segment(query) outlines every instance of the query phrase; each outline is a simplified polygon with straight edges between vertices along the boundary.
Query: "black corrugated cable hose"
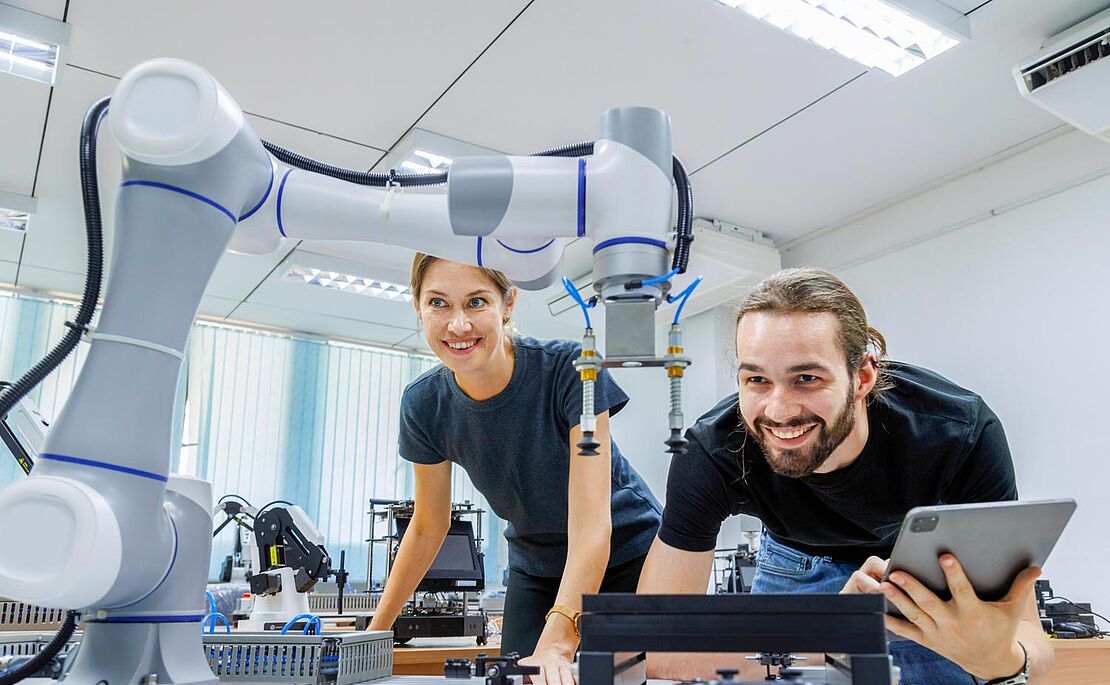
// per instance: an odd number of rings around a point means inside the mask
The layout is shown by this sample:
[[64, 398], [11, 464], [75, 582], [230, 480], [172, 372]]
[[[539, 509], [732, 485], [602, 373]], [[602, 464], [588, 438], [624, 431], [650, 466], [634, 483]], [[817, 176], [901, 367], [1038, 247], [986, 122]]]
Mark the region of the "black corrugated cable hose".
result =
[[693, 209], [693, 195], [686, 170], [678, 158], [674, 155], [672, 166], [678, 201], [678, 207], [676, 227], [676, 243], [672, 263], [672, 269], [677, 269], [680, 274], [685, 273], [688, 265], [690, 246], [694, 239], [692, 231]]
[[44, 648], [36, 656], [9, 670], [0, 672], [0, 685], [13, 685], [42, 670], [66, 645], [75, 631], [77, 612], [73, 611], [67, 611], [65, 620], [61, 628]]
[[366, 172], [339, 167], [323, 163], [290, 151], [267, 141], [262, 141], [265, 148], [277, 159], [296, 168], [316, 173], [359, 185], [385, 187], [393, 182], [403, 187], [411, 187], [439, 185], [447, 182], [447, 172], [422, 174], [382, 173]]

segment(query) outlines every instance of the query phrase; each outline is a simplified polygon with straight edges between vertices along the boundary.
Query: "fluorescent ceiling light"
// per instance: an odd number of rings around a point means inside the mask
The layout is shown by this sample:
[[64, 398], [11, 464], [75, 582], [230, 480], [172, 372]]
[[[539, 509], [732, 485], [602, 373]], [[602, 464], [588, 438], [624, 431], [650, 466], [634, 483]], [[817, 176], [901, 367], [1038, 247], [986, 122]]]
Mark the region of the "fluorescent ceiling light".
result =
[[[414, 128], [392, 147], [392, 151], [376, 164], [373, 170], [379, 172], [386, 172], [392, 168], [404, 173], [417, 174], [443, 173], [449, 170], [453, 161], [462, 157], [472, 156], [499, 155], [502, 151], [473, 144], [466, 141], [418, 128]], [[442, 194], [447, 191], [444, 185], [405, 189], [408, 193]]]
[[0, 2], [0, 71], [49, 85], [54, 84], [59, 57], [59, 47], [68, 43], [69, 26], [58, 20]]
[[28, 228], [30, 216], [36, 211], [37, 203], [36, 199], [32, 197], [14, 193], [0, 191], [0, 229], [5, 229], [26, 232]]
[[407, 159], [402, 162], [400, 166], [404, 169], [416, 173], [437, 173], [447, 171], [452, 163], [452, 159], [448, 157], [418, 149], [414, 149]]
[[26, 232], [29, 224], [29, 214], [28, 212], [0, 207], [0, 228], [22, 232]]
[[284, 280], [320, 287], [396, 301], [412, 302], [412, 292], [408, 286], [395, 284], [375, 279], [301, 266], [293, 266], [284, 276]]
[[[899, 76], [956, 45], [966, 36], [967, 17], [933, 0], [719, 0], [776, 27], [854, 60], [870, 68], [880, 69], [894, 76]], [[937, 19], [927, 22], [922, 16]]]
[[17, 35], [0, 31], [0, 70], [18, 76], [50, 85], [54, 83], [59, 49], [57, 45], [50, 45], [23, 38]]

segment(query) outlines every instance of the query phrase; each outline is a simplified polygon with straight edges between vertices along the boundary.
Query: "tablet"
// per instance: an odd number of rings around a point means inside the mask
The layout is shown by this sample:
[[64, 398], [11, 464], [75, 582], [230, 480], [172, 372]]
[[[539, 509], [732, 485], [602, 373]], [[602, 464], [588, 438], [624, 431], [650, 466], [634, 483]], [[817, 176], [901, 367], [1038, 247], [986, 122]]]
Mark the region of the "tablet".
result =
[[985, 601], [995, 601], [1004, 597], [1018, 573], [1029, 566], [1042, 567], [1076, 508], [1076, 503], [1072, 498], [1040, 501], [1018, 501], [917, 507], [907, 513], [894, 546], [884, 582], [892, 571], [899, 570], [910, 574], [944, 600], [951, 599], [946, 580], [937, 557], [944, 553], [951, 553], [957, 558], [978, 596]]

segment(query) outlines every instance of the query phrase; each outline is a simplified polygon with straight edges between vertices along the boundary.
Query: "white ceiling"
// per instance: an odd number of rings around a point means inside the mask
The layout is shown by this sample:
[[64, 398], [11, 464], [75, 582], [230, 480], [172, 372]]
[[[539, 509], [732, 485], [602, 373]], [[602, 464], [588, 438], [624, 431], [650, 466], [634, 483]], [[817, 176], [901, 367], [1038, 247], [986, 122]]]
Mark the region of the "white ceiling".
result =
[[[899, 79], [864, 70], [853, 62], [770, 28], [712, 0], [520, 0], [373, 2], [338, 0], [322, 10], [291, 1], [152, 3], [139, 0], [3, 0], [71, 24], [71, 43], [54, 89], [1, 74], [0, 190], [38, 197], [38, 209], [27, 237], [0, 230], [0, 281], [31, 288], [80, 292], [84, 269], [84, 239], [76, 159], [79, 124], [89, 104], [110, 93], [120, 75], [142, 60], [163, 55], [190, 59], [210, 70], [237, 99], [262, 137], [324, 161], [353, 168], [372, 169], [415, 127], [494, 149], [518, 153], [594, 138], [598, 115], [609, 107], [634, 104], [662, 107], [672, 116], [675, 151], [692, 173], [696, 214], [762, 231], [781, 247], [962, 170], [1060, 126], [1060, 122], [1020, 98], [1009, 73], [1012, 65], [1037, 50], [1042, 40], [1106, 7], [1106, 0], [945, 0], [971, 18], [973, 39]], [[395, 248], [343, 245], [293, 247], [265, 257], [224, 256], [200, 309], [209, 315], [408, 347], [423, 345], [408, 305], [281, 282], [286, 267], [295, 262], [403, 280], [411, 253]], [[577, 327], [548, 318], [545, 293], [527, 294], [518, 310], [525, 333], [575, 336]], [[119, 181], [118, 152], [107, 134], [101, 137], [100, 166], [107, 227], [111, 225], [111, 191]]]

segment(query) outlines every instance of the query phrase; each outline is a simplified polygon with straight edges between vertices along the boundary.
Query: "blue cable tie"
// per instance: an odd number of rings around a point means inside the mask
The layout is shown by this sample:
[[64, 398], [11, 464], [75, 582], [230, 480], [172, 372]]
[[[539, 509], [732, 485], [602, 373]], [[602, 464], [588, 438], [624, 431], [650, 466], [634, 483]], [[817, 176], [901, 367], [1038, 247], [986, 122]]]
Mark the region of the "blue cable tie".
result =
[[592, 327], [588, 310], [590, 307], [582, 298], [577, 289], [568, 278], [564, 277], [562, 280], [564, 287], [570, 295], [577, 303], [581, 307], [585, 320], [586, 328], [589, 329]]
[[679, 269], [675, 268], [667, 274], [648, 280], [642, 282], [642, 286], [655, 285], [668, 280], [679, 273]]
[[681, 298], [681, 301], [676, 310], [675, 316], [673, 320], [673, 324], [678, 324], [682, 311], [693, 292], [703, 279], [703, 276], [698, 276], [695, 280], [690, 283], [683, 291], [673, 296], [667, 296], [667, 302], [672, 303]]

